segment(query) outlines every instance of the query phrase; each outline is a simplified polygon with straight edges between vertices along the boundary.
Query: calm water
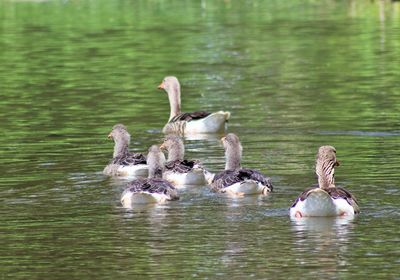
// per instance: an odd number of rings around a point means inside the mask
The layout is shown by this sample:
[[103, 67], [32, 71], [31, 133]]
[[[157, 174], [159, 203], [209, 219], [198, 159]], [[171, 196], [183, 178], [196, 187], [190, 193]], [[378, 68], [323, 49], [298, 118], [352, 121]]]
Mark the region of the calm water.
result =
[[[306, 278], [337, 279], [400, 279], [400, 200], [399, 180], [400, 158], [400, 3], [387, 1], [139, 1], [108, 0], [21, 1], [2, 0], [0, 4], [0, 162], [1, 166], [0, 197], [0, 279], [136, 279], [140, 276], [151, 278], [287, 279]], [[105, 138], [114, 124], [125, 123], [132, 134], [132, 150], [143, 151], [162, 139], [161, 129], [169, 115], [167, 97], [155, 88], [165, 75], [177, 75], [182, 85], [184, 110], [230, 110], [232, 115], [228, 130], [239, 134], [244, 147], [243, 166], [259, 169], [272, 177], [276, 190], [271, 196], [234, 199], [210, 193], [206, 186], [182, 191], [180, 201], [164, 205], [128, 210], [121, 208], [119, 197], [126, 181], [104, 177], [101, 172], [111, 156], [113, 144]], [[336, 172], [337, 183], [346, 187], [358, 197], [363, 212], [355, 220], [317, 219], [294, 222], [288, 218], [288, 208], [299, 193], [315, 181], [313, 168], [316, 149], [323, 144], [335, 145], [341, 165]], [[187, 157], [201, 159], [210, 170], [217, 171], [224, 167], [223, 151], [216, 137], [205, 140], [186, 140]]]

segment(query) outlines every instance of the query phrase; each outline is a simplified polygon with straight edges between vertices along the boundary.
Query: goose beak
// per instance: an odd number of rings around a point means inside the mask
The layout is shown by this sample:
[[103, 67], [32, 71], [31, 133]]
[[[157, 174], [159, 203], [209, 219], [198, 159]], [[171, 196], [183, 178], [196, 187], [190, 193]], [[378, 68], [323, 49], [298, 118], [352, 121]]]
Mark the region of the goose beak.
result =
[[110, 139], [112, 139], [112, 134], [110, 133], [107, 138]]
[[160, 149], [163, 150], [167, 149], [166, 148], [164, 144], [164, 143], [160, 145]]
[[164, 82], [160, 82], [162, 83], [158, 86], [158, 89], [165, 89], [165, 85]]
[[220, 139], [221, 143], [223, 143], [225, 141], [226, 137], [223, 137]]

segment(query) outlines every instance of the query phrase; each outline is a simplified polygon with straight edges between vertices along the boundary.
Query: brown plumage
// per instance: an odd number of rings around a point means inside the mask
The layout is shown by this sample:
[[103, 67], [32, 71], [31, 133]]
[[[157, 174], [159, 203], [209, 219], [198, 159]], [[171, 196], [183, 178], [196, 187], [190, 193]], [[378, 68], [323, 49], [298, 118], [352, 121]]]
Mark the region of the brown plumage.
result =
[[211, 113], [203, 111], [195, 111], [197, 112], [185, 113], [181, 113], [175, 116], [170, 120], [169, 121], [170, 123], [180, 121], [188, 121], [201, 119], [206, 117], [210, 115]]
[[161, 201], [168, 200], [176, 200], [180, 198], [174, 186], [170, 184], [167, 180], [162, 179], [162, 175], [164, 168], [165, 158], [159, 147], [156, 144], [150, 147], [147, 159], [147, 163], [149, 167], [149, 174], [148, 178], [140, 178], [132, 181], [128, 184], [121, 197], [121, 200], [124, 205], [124, 201], [132, 200], [131, 198], [136, 194], [142, 194], [155, 195], [156, 199]]
[[165, 162], [165, 167], [166, 171], [171, 171], [179, 173], [185, 173], [189, 172], [195, 168], [201, 167], [201, 163], [197, 160], [184, 160], [184, 144], [182, 138], [176, 135], [171, 134], [166, 136], [162, 145], [161, 146], [162, 149], [166, 149], [168, 153], [168, 158], [166, 164]]
[[142, 164], [146, 164], [146, 158], [143, 154], [139, 153], [131, 153], [129, 150], [129, 145], [131, 136], [124, 125], [120, 124], [113, 125], [112, 132], [109, 133], [108, 138], [114, 140], [114, 148], [113, 157], [103, 171], [104, 174], [109, 175], [120, 175], [118, 170], [123, 166], [127, 167]]
[[158, 88], [164, 90], [168, 95], [170, 106], [170, 115], [167, 123], [163, 129], [164, 134], [174, 133], [181, 134], [179, 135], [202, 133], [217, 133], [225, 130], [225, 125], [230, 116], [230, 112], [222, 112], [222, 111], [211, 113], [204, 111], [198, 111], [186, 113], [181, 113], [181, 95], [180, 84], [177, 78], [173, 76], [166, 76]]
[[225, 189], [235, 184], [239, 183], [243, 183], [250, 180], [255, 182], [260, 185], [262, 185], [264, 189], [261, 193], [265, 194], [272, 191], [273, 187], [270, 178], [265, 176], [260, 172], [256, 170], [250, 169], [245, 169], [241, 168], [242, 146], [238, 137], [234, 133], [230, 133], [221, 139], [225, 150], [225, 159], [226, 161], [225, 170], [215, 175], [211, 183], [211, 190], [218, 192], [225, 192]]
[[350, 207], [354, 210], [350, 211], [348, 206], [343, 212], [340, 204], [335, 204], [337, 208], [338, 213], [342, 213], [355, 212], [351, 214], [356, 214], [360, 212], [360, 208], [356, 199], [350, 192], [343, 188], [335, 186], [335, 167], [340, 165], [336, 158], [336, 149], [332, 146], [321, 146], [318, 150], [315, 169], [318, 177], [318, 183], [312, 187], [307, 189], [300, 194], [292, 205], [291, 208], [291, 215], [298, 217], [313, 215], [318, 215], [315, 209], [324, 209], [322, 205], [317, 205], [312, 207], [314, 212], [311, 214], [301, 212], [306, 211], [303, 205], [298, 207], [299, 202], [305, 201], [310, 195], [316, 191], [322, 192], [326, 192], [332, 200], [333, 203], [336, 203], [336, 200], [341, 199], [345, 200]]

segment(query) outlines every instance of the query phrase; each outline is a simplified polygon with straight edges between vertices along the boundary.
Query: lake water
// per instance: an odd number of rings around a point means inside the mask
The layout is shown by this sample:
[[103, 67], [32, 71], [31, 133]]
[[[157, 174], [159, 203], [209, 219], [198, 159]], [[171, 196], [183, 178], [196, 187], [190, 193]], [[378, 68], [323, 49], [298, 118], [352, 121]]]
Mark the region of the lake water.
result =
[[[400, 279], [400, 192], [399, 188], [400, 146], [400, 2], [380, 1], [163, 1], [85, 0], [43, 1], [2, 0], [0, 4], [0, 163], [1, 167], [0, 196], [0, 279], [118, 279], [159, 278], [248, 279], [297, 279], [301, 278], [340, 279]], [[181, 80], [183, 110], [230, 110], [229, 132], [238, 133], [244, 148], [243, 166], [258, 169], [271, 177], [276, 191], [268, 197], [229, 198], [211, 193], [206, 186], [181, 191], [181, 201], [130, 210], [121, 207], [119, 199], [126, 181], [103, 176], [101, 171], [112, 155], [113, 144], [106, 137], [115, 123], [125, 123], [132, 135], [132, 150], [143, 151], [162, 140], [161, 129], [170, 114], [166, 94], [156, 89], [165, 75], [175, 75]], [[316, 150], [323, 144], [335, 145], [341, 165], [336, 169], [336, 182], [349, 190], [358, 198], [362, 212], [355, 220], [332, 219], [289, 220], [288, 208], [299, 193], [317, 181], [313, 172]], [[223, 150], [216, 136], [205, 140], [186, 140], [186, 157], [199, 159], [213, 172], [224, 168]]]

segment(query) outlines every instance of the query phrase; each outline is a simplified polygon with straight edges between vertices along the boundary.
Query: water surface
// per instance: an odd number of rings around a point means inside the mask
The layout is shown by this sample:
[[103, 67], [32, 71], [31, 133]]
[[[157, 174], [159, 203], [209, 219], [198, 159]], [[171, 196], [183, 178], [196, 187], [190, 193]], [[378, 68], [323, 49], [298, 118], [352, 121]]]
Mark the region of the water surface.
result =
[[[134, 277], [162, 278], [261, 278], [284, 279], [313, 278], [336, 279], [398, 279], [400, 269], [399, 229], [400, 87], [400, 6], [398, 2], [382, 1], [122, 1], [16, 1], [0, 1], [0, 109], [1, 219], [0, 274], [2, 279], [110, 279]], [[112, 143], [105, 139], [114, 123], [125, 123], [132, 134], [132, 150], [141, 152], [162, 139], [161, 129], [169, 115], [168, 98], [156, 88], [165, 75], [176, 75], [182, 83], [183, 110], [229, 110], [232, 114], [228, 130], [238, 134], [244, 147], [243, 166], [257, 169], [272, 177], [276, 192], [268, 197], [250, 197], [235, 199], [210, 193], [206, 186], [181, 191], [181, 200], [164, 205], [127, 210], [118, 201], [126, 181], [103, 176], [101, 171], [112, 155]], [[326, 144], [335, 145], [341, 165], [336, 171], [336, 181], [357, 196], [363, 213], [354, 220], [334, 219], [317, 219], [290, 221], [287, 209], [299, 193], [315, 181], [313, 170], [315, 154], [319, 146]], [[223, 170], [223, 149], [215, 136], [207, 140], [186, 140], [186, 157], [200, 159], [212, 171]]]

